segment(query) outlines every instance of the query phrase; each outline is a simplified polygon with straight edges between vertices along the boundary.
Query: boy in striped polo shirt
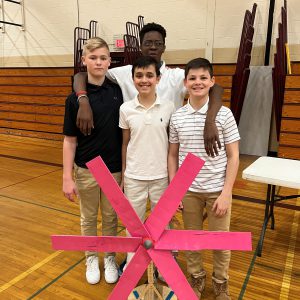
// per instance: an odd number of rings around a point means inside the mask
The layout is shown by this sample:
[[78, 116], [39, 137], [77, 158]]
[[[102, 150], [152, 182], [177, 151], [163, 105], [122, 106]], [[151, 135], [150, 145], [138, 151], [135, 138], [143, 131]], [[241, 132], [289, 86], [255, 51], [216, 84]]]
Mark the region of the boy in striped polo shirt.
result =
[[[169, 180], [172, 180], [178, 168], [182, 163], [186, 155], [191, 152], [205, 160], [204, 166], [193, 182], [179, 207], [182, 211], [185, 230], [203, 230], [203, 211], [205, 207], [208, 217], [209, 231], [229, 231], [231, 211], [232, 190], [239, 164], [239, 135], [236, 123], [232, 113], [227, 107], [222, 106], [216, 117], [216, 122], [222, 147], [218, 156], [212, 157], [206, 154], [203, 137], [203, 133], [209, 100], [209, 90], [214, 84], [213, 69], [209, 61], [202, 58], [197, 58], [190, 61], [186, 66], [184, 83], [190, 95], [187, 105], [179, 109], [172, 115], [170, 125], [168, 164]], [[231, 299], [228, 290], [228, 271], [230, 259], [230, 251], [213, 251], [213, 273], [212, 277], [214, 293], [217, 300]], [[187, 256], [187, 270], [190, 276], [190, 282], [196, 294], [200, 298], [205, 286], [206, 273], [204, 269], [200, 251], [188, 251]]]

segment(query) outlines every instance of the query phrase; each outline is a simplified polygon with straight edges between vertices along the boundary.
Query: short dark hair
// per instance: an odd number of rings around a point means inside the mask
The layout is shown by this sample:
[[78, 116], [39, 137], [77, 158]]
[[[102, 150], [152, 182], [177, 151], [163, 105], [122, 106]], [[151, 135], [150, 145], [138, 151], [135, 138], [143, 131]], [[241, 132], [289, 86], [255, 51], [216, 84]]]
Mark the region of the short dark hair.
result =
[[132, 68], [132, 77], [134, 77], [134, 72], [136, 68], [145, 68], [151, 66], [149, 65], [153, 65], [155, 67], [155, 71], [157, 76], [160, 76], [160, 66], [154, 58], [149, 56], [141, 56], [133, 63]]
[[163, 41], [165, 44], [166, 32], [166, 31], [164, 27], [159, 24], [152, 22], [153, 23], [148, 23], [142, 27], [139, 34], [140, 36], [140, 43], [142, 44], [144, 37], [145, 34], [151, 31], [155, 31], [158, 32], [162, 35]]
[[195, 58], [187, 63], [185, 67], [185, 78], [187, 78], [187, 76], [190, 70], [193, 69], [197, 69], [202, 68], [208, 71], [209, 72], [211, 77], [213, 77], [213, 68], [211, 63], [207, 59], [203, 58]]

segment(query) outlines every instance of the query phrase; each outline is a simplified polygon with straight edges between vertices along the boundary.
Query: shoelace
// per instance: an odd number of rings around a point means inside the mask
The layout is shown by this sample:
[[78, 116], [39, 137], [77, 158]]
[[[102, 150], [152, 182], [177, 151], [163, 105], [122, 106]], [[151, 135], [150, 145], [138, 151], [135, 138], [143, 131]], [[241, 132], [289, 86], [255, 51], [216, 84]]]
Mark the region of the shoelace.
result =
[[216, 283], [214, 282], [215, 291], [217, 295], [220, 295], [220, 293], [226, 293], [226, 294], [228, 293], [227, 284], [226, 282], [222, 283]]
[[192, 276], [191, 278], [192, 280], [191, 279], [191, 284], [192, 288], [200, 286], [198, 287], [202, 288], [203, 282], [205, 278], [206, 277], [201, 277], [201, 276], [196, 278]]
[[96, 257], [89, 257], [87, 260], [86, 264], [88, 268], [92, 271], [97, 270], [98, 266], [98, 259], [97, 261]]
[[117, 266], [115, 262], [113, 257], [108, 257], [105, 261], [105, 269], [109, 271], [113, 271], [117, 270]]

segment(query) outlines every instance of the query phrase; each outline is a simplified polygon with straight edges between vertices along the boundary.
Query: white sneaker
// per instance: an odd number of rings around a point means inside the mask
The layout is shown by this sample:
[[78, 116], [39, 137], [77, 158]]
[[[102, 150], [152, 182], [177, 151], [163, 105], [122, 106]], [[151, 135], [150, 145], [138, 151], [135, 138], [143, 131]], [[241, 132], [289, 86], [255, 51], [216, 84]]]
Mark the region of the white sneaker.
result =
[[119, 277], [118, 272], [118, 266], [116, 262], [115, 261], [115, 257], [113, 256], [109, 256], [104, 258], [104, 271], [105, 279], [107, 283], [116, 283]]
[[86, 260], [86, 279], [89, 284], [96, 284], [100, 281], [100, 277], [99, 262], [98, 257], [93, 255], [94, 256], [88, 256]]

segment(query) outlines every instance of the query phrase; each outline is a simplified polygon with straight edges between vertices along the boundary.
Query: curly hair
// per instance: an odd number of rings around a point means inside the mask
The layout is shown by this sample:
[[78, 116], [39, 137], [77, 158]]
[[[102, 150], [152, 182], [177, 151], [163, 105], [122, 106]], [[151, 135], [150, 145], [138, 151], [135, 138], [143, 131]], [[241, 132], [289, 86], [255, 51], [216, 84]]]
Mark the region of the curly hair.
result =
[[140, 31], [140, 43], [142, 44], [144, 37], [145, 34], [151, 31], [155, 31], [160, 33], [162, 35], [163, 41], [165, 44], [166, 32], [166, 31], [164, 27], [159, 24], [152, 22], [153, 23], [148, 23], [145, 25], [143, 27]]

